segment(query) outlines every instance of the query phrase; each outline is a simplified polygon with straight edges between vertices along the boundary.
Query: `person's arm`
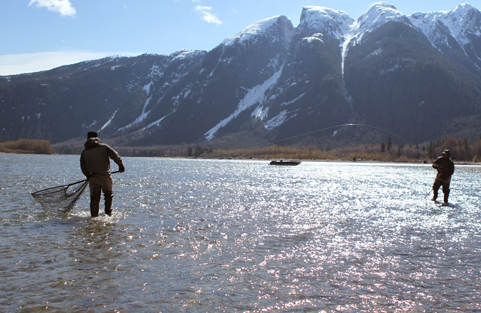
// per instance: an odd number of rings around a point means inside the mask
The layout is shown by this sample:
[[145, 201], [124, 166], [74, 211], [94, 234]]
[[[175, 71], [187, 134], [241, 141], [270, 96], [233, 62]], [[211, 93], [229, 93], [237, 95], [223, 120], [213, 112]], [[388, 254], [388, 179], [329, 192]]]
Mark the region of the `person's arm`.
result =
[[442, 162], [443, 162], [442, 158], [438, 158], [434, 161], [433, 165], [433, 169], [434, 168], [437, 170], [438, 174], [443, 175], [444, 175], [443, 167], [442, 166]]
[[455, 167], [453, 162], [451, 161], [450, 161], [449, 176], [452, 176], [454, 173]]
[[440, 159], [437, 159], [433, 162], [432, 167], [438, 170], [439, 172], [440, 166], [438, 163], [438, 160]]
[[111, 147], [106, 145], [108, 153], [109, 158], [110, 158], [117, 164], [119, 168], [119, 172], [121, 173], [125, 172], [125, 167], [124, 167], [122, 159], [118, 153], [112, 148]]
[[121, 173], [125, 172], [125, 168], [121, 160], [120, 164], [117, 163], [119, 167], [119, 172]]

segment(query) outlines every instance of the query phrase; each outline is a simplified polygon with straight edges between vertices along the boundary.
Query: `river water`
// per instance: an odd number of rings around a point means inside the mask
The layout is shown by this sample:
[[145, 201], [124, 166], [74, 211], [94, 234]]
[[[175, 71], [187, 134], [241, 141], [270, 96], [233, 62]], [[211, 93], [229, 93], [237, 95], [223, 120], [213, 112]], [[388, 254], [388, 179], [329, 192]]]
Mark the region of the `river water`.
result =
[[306, 162], [294, 167], [269, 166], [267, 161], [197, 160], [150, 158], [125, 158], [126, 173], [114, 175], [114, 215], [90, 218], [88, 192], [84, 194], [70, 213], [64, 214], [54, 208], [41, 207], [29, 194], [34, 191], [83, 179], [79, 167], [79, 156], [40, 156], [0, 154], [0, 307], [2, 312], [286, 312], [473, 312], [481, 310], [481, 254], [480, 167], [458, 165], [453, 176], [449, 208], [428, 201], [435, 172], [429, 165], [335, 162]]

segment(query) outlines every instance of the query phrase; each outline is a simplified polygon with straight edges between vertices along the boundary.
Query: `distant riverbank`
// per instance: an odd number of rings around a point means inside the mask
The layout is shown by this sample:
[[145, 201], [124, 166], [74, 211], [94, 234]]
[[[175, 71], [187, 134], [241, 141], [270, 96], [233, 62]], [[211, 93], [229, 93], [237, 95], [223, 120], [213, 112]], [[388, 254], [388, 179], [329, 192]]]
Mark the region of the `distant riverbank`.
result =
[[20, 139], [15, 141], [0, 142], [0, 153], [9, 153], [30, 154], [55, 154], [55, 151], [50, 142], [46, 140], [24, 139]]
[[[389, 140], [387, 144], [362, 144], [355, 146], [328, 148], [321, 148], [313, 146], [283, 146], [273, 145], [248, 148], [220, 148], [206, 144], [200, 145], [144, 146], [122, 146], [112, 143], [108, 140], [104, 141], [118, 151], [122, 157], [155, 157], [178, 158], [221, 159], [265, 160], [336, 161], [365, 161], [411, 163], [430, 163], [441, 154], [444, 149], [451, 149], [451, 157], [456, 163], [471, 164], [477, 164], [481, 153], [481, 139], [471, 140], [449, 137], [445, 139], [423, 145], [394, 145]], [[37, 140], [19, 139], [21, 140], [0, 143], [0, 153], [51, 154], [80, 155], [84, 145], [80, 142], [59, 143], [52, 146], [48, 140]]]

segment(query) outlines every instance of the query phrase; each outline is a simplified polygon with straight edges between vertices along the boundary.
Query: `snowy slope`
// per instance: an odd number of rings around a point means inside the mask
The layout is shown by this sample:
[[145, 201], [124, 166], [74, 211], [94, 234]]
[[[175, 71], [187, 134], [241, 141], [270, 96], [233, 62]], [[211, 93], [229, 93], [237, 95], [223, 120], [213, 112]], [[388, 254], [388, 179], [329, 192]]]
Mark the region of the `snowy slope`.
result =
[[304, 6], [300, 23], [297, 30], [306, 40], [322, 40], [322, 36], [329, 36], [341, 40], [342, 54], [342, 69], [344, 69], [344, 62], [350, 47], [362, 42], [363, 36], [390, 21], [402, 22], [411, 25], [409, 19], [392, 5], [386, 2], [379, 2], [372, 5], [370, 9], [360, 17], [357, 21], [350, 17], [346, 12], [323, 7], [311, 6]]
[[330, 36], [342, 40], [345, 35], [350, 31], [351, 25], [355, 22], [346, 12], [330, 9], [325, 7], [311, 6], [307, 6], [303, 8], [300, 22], [297, 31], [306, 38], [316, 35], [318, 32], [323, 31], [322, 36]]
[[344, 63], [350, 47], [362, 43], [362, 40], [365, 34], [369, 33], [388, 22], [400, 22], [408, 24], [411, 24], [407, 17], [394, 6], [386, 2], [379, 2], [374, 4], [371, 8], [356, 21], [351, 26], [349, 30], [345, 35], [342, 47], [342, 71], [344, 74]]
[[236, 110], [228, 117], [221, 121], [214, 127], [205, 133], [205, 139], [209, 141], [213, 139], [215, 134], [220, 128], [224, 127], [231, 121], [241, 113], [256, 104], [264, 102], [266, 91], [270, 88], [276, 83], [279, 78], [282, 71], [282, 66], [281, 69], [277, 72], [270, 78], [263, 83], [256, 86], [249, 90], [244, 98], [240, 101]]
[[[417, 12], [408, 17], [388, 2], [377, 2], [356, 20], [343, 11], [319, 6], [307, 6], [303, 8], [299, 25], [295, 28], [285, 16], [281, 15], [261, 20], [250, 25], [232, 37], [227, 38], [211, 51], [181, 50], [168, 56], [146, 55], [136, 58], [109, 58], [65, 67], [40, 75], [33, 92], [19, 82], [12, 88], [15, 77], [6, 79], [4, 92], [0, 89], [0, 103], [2, 114], [0, 121], [1, 138], [9, 140], [21, 133], [34, 136], [48, 124], [45, 134], [54, 134], [52, 141], [65, 140], [92, 127], [99, 127], [105, 135], [128, 136], [136, 133], [135, 138], [157, 143], [197, 142], [216, 139], [227, 133], [239, 131], [247, 125], [281, 136], [282, 132], [295, 131], [303, 127], [312, 127], [335, 120], [344, 123], [359, 107], [359, 102], [373, 101], [367, 97], [359, 101], [359, 90], [355, 93], [364, 72], [354, 74], [355, 67], [376, 68], [369, 77], [373, 81], [386, 74], [406, 70], [407, 76], [411, 73], [405, 64], [415, 65], [421, 55], [414, 55], [404, 62], [402, 49], [390, 51], [400, 59], [389, 59], [390, 46], [382, 46], [381, 42], [368, 41], [369, 35], [388, 23], [390, 28], [375, 36], [383, 36], [392, 30], [411, 28], [413, 36], [409, 42], [400, 37], [395, 38], [396, 43], [406, 47], [419, 43], [426, 45], [426, 37], [436, 50], [428, 49], [435, 59], [445, 59], [454, 69], [458, 63], [468, 69], [481, 70], [481, 12], [472, 5], [462, 3], [450, 11], [432, 12]], [[82, 86], [78, 82], [91, 82], [90, 76], [95, 83], [78, 92], [86, 97], [77, 97], [72, 86]], [[75, 121], [57, 125], [56, 113], [63, 115], [62, 122], [73, 116]], [[364, 95], [370, 95], [383, 87], [373, 84]], [[77, 100], [66, 108], [63, 104], [72, 98]], [[21, 109], [14, 103], [26, 103], [28, 109]], [[465, 93], [476, 95], [477, 81], [473, 81], [474, 91]], [[478, 99], [474, 97], [465, 101], [477, 105]], [[424, 108], [429, 102], [415, 98]], [[37, 116], [38, 125], [28, 116]], [[344, 73], [346, 59], [350, 70]], [[405, 94], [400, 85], [396, 93]], [[60, 130], [71, 128], [70, 134]], [[477, 78], [481, 72], [472, 74]], [[36, 93], [28, 98], [29, 92]], [[61, 87], [52, 89], [60, 83]]]
[[[251, 58], [243, 53], [256, 46], [265, 49], [281, 42], [283, 47], [290, 48], [291, 53], [298, 53], [297, 48], [292, 47], [294, 37], [300, 38], [306, 43], [321, 42], [327, 37], [338, 40], [342, 75], [344, 75], [344, 63], [350, 48], [362, 44], [366, 35], [389, 22], [399, 22], [414, 28], [418, 28], [431, 39], [433, 46], [447, 43], [447, 35], [453, 36], [460, 44], [468, 42], [472, 34], [479, 34], [479, 26], [473, 18], [468, 20], [464, 17], [471, 11], [480, 12], [469, 5], [461, 5], [451, 11], [418, 14], [408, 17], [391, 4], [385, 1], [374, 3], [369, 10], [356, 20], [343, 11], [319, 6], [307, 6], [303, 8], [299, 26], [294, 30], [286, 26], [290, 23], [285, 16], [276, 16], [253, 23], [237, 34], [224, 40], [220, 45], [220, 53], [215, 59], [215, 66], [208, 70], [208, 79], [213, 79], [218, 73], [220, 66], [227, 68], [238, 65], [240, 58]], [[279, 54], [273, 56], [267, 63], [256, 69], [259, 73], [266, 73], [266, 69], [274, 70], [259, 83], [250, 87], [239, 87], [245, 91], [237, 101], [237, 105], [230, 113], [225, 115], [203, 132], [203, 138], [208, 141], [216, 138], [217, 132], [239, 117], [243, 111], [249, 110], [251, 118], [261, 120], [268, 131], [281, 126], [286, 122], [300, 115], [296, 104], [305, 101], [303, 96], [307, 90], [299, 90], [299, 95], [292, 92], [302, 86], [307, 86], [311, 78], [305, 76], [293, 77], [283, 73], [288, 66], [280, 66], [287, 62], [288, 55]], [[180, 103], [191, 91], [183, 88], [184, 95], [180, 94], [172, 99], [172, 103]], [[161, 116], [150, 123], [149, 127], [156, 126], [160, 128], [160, 122], [165, 116]], [[145, 104], [143, 110], [135, 123], [149, 113]], [[275, 105], [280, 109], [271, 109], [275, 98], [285, 99]], [[232, 70], [243, 76], [243, 68], [237, 68]], [[293, 107], [289, 110], [285, 109], [287, 103]], [[197, 100], [197, 105], [202, 105], [203, 101]], [[180, 54], [175, 58], [182, 58], [184, 54]], [[217, 115], [214, 111], [212, 115]]]
[[[374, 3], [370, 9], [355, 21], [346, 12], [319, 6], [307, 6], [303, 8], [301, 20], [294, 36], [299, 36], [306, 42], [311, 43], [315, 41], [323, 42], [324, 38], [328, 37], [339, 40], [341, 55], [341, 69], [344, 76], [344, 63], [351, 47], [362, 44], [366, 35], [389, 22], [398, 22], [420, 30], [430, 39], [433, 46], [448, 45], [448, 36], [453, 36], [460, 45], [469, 43], [472, 36], [479, 36], [480, 26], [478, 15], [479, 11], [470, 5], [464, 4], [448, 12], [418, 13], [408, 17], [393, 5], [385, 1]], [[290, 92], [298, 86], [309, 83], [309, 78], [288, 77], [284, 82], [277, 82], [283, 86], [277, 88], [277, 93], [270, 94], [270, 99], [264, 99], [264, 92], [252, 102], [252, 91], [259, 89], [262, 84], [250, 90], [248, 95], [239, 104], [238, 108], [228, 117], [219, 122], [216, 126], [205, 133], [206, 139], [211, 140], [214, 136], [215, 132], [229, 123], [243, 111], [258, 103], [257, 107], [251, 114], [252, 118], [258, 118], [262, 116], [266, 130], [272, 130], [298, 115], [297, 110], [286, 110], [276, 111], [275, 116], [269, 116], [269, 106], [264, 106], [263, 102], [277, 98], [281, 98], [282, 93]], [[225, 40], [222, 44], [232, 47], [255, 39], [268, 33], [270, 28], [275, 24], [277, 17], [260, 21], [251, 25], [237, 35]], [[288, 103], [292, 104], [298, 101], [303, 101], [302, 97], [296, 97]], [[251, 101], [246, 105], [248, 97]], [[280, 77], [282, 73], [275, 74]]]
[[474, 36], [481, 37], [481, 15], [479, 11], [469, 4], [461, 4], [454, 9], [450, 11], [440, 15], [439, 18], [449, 29], [451, 33], [461, 46], [468, 44], [471, 42], [470, 36]]
[[[288, 19], [284, 16], [275, 16], [270, 18], [264, 19], [250, 25], [240, 32], [234, 36], [228, 38], [223, 41], [221, 45], [225, 47], [231, 47], [238, 44], [244, 45], [249, 42], [254, 44], [260, 37], [264, 37], [272, 35], [275, 31], [277, 24], [282, 23]], [[286, 32], [284, 37], [285, 45], [289, 47], [292, 37], [292, 33]]]
[[440, 21], [439, 16], [442, 14], [439, 12], [428, 13], [416, 12], [409, 17], [413, 25], [423, 32], [430, 41], [433, 46], [440, 50], [442, 46], [449, 46], [448, 38], [451, 34], [449, 28]]
[[467, 45], [472, 44], [473, 38], [481, 38], [481, 13], [476, 8], [469, 4], [461, 4], [450, 11], [444, 11], [428, 13], [418, 12], [411, 15], [410, 19], [414, 25], [420, 29], [428, 38], [434, 47], [441, 51], [443, 47], [449, 47], [450, 45], [448, 40], [450, 36], [455, 39], [458, 44], [463, 48]]
[[386, 2], [377, 2], [364, 14], [352, 25], [346, 41], [350, 41], [354, 40], [358, 43], [361, 43], [363, 36], [367, 33], [371, 32], [381, 26], [388, 22], [400, 22], [410, 24], [410, 22], [408, 18], [394, 6]]

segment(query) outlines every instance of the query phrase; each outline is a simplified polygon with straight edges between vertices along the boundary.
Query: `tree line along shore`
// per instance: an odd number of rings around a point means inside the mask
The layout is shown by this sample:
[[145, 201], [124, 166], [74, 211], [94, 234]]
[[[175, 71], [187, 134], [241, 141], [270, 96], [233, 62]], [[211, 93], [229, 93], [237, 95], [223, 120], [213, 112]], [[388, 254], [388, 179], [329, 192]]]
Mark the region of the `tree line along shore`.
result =
[[0, 153], [11, 153], [32, 154], [55, 154], [56, 152], [51, 143], [47, 140], [25, 139], [20, 139], [16, 141], [12, 141], [0, 142]]
[[[481, 138], [472, 140], [448, 137], [442, 140], [431, 141], [423, 145], [394, 145], [388, 137], [387, 143], [375, 144], [362, 144], [355, 146], [327, 149], [323, 149], [313, 146], [283, 146], [273, 145], [239, 149], [215, 148], [199, 145], [154, 146], [150, 147], [137, 147], [113, 146], [121, 156], [130, 157], [175, 157], [217, 159], [286, 159], [309, 160], [359, 160], [389, 162], [430, 162], [442, 153], [443, 149], [449, 149], [453, 160], [460, 162], [478, 163], [481, 159]], [[16, 141], [0, 142], [0, 152], [7, 153], [54, 154], [80, 154], [83, 149], [83, 145], [77, 146], [59, 146], [54, 149], [51, 143], [45, 140], [20, 139]]]

